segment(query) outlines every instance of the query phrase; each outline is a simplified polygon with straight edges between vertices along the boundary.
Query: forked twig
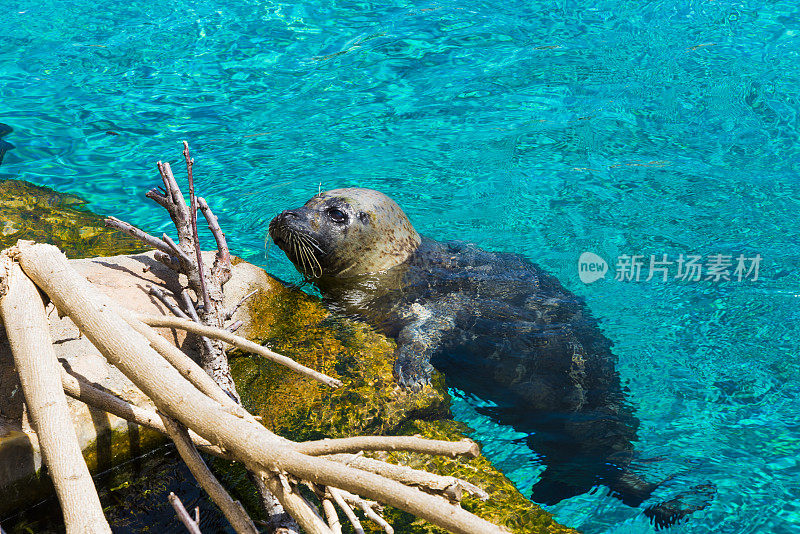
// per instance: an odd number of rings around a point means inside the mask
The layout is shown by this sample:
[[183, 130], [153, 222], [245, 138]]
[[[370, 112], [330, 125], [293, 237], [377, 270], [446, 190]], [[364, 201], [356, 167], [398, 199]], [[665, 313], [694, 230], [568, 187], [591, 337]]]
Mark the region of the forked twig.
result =
[[194, 519], [191, 517], [181, 501], [173, 492], [170, 492], [168, 498], [174, 509], [178, 518], [185, 526], [191, 534], [202, 534], [202, 533], [199, 527], [199, 507], [196, 508], [196, 513]]

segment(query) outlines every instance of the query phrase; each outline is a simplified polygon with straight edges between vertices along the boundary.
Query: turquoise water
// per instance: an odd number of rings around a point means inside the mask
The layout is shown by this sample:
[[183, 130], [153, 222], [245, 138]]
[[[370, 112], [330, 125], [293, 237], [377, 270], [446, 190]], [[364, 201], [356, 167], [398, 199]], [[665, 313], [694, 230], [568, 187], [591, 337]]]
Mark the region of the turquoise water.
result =
[[[300, 280], [276, 246], [264, 254], [266, 224], [276, 212], [304, 201], [321, 187], [360, 186], [382, 189], [400, 202], [420, 232], [439, 239], [463, 238], [489, 249], [524, 252], [585, 298], [614, 343], [621, 374], [642, 422], [637, 445], [643, 474], [655, 480], [677, 475], [657, 492], [656, 499], [667, 499], [697, 484], [713, 482], [719, 491], [713, 503], [671, 532], [796, 532], [800, 530], [800, 336], [799, 215], [800, 8], [791, 2], [711, 1], [606, 2], [593, 0], [522, 2], [311, 2], [297, 5], [273, 2], [6, 0], [0, 10], [0, 121], [15, 129], [2, 139], [13, 144], [0, 167], [0, 178], [17, 178], [87, 197], [92, 210], [126, 219], [153, 232], [169, 229], [164, 213], [142, 195], [157, 182], [155, 160], [180, 161], [180, 140], [191, 141], [198, 187], [220, 217], [234, 252], [289, 280]], [[758, 281], [660, 280], [616, 281], [612, 274], [588, 286], [578, 279], [578, 256], [593, 251], [614, 266], [619, 255], [762, 256]], [[560, 521], [591, 533], [647, 533], [654, 529], [640, 513], [599, 490], [549, 507]], [[482, 418], [462, 398], [454, 411], [474, 427], [487, 452], [526, 493], [541, 468], [517, 435]]]

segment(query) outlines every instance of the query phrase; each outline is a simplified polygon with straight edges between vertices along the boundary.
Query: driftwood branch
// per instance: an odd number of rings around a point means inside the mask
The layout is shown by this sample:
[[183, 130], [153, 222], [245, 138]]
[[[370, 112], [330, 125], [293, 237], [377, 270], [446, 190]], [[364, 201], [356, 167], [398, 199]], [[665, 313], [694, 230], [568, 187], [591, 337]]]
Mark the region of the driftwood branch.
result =
[[334, 505], [331, 499], [322, 497], [323, 510], [325, 514], [328, 525], [334, 534], [342, 534], [342, 529], [340, 521]]
[[173, 255], [175, 252], [168, 243], [149, 234], [130, 224], [115, 217], [110, 216], [105, 219], [106, 226], [112, 227], [122, 231], [141, 241], [145, 244], [155, 249], [168, 255]]
[[274, 352], [258, 344], [223, 329], [212, 327], [176, 317], [139, 315], [138, 319], [149, 326], [160, 327], [180, 328], [200, 335], [221, 340], [245, 351], [253, 353], [280, 364], [296, 372], [307, 376], [332, 387], [339, 387], [343, 384], [338, 380], [298, 363], [292, 359]]
[[231, 525], [238, 534], [257, 534], [257, 529], [247, 514], [239, 501], [234, 501], [211, 472], [194, 446], [186, 428], [162, 413], [161, 418], [168, 434], [175, 444], [180, 455], [199, 484], [222, 512]]
[[226, 265], [229, 270], [231, 266], [231, 259], [229, 250], [225, 236], [219, 225], [217, 217], [212, 212], [205, 199], [201, 197], [197, 197], [197, 202], [200, 209], [208, 223], [208, 226], [212, 233], [217, 244], [218, 251], [217, 255], [220, 268], [224, 268]]
[[231, 319], [236, 312], [247, 300], [258, 292], [258, 290], [254, 290], [246, 295], [235, 305], [231, 309], [226, 310], [225, 315], [225, 320]]
[[196, 508], [196, 514], [195, 519], [191, 517], [178, 497], [171, 491], [168, 498], [179, 519], [191, 534], [202, 534], [202, 533], [199, 527], [199, 508]]
[[6, 285], [6, 293], [0, 299], [0, 313], [11, 348], [28, 409], [63, 512], [67, 533], [111, 533], [110, 528], [104, 516], [97, 493], [80, 449], [61, 383], [61, 367], [57, 360], [53, 347], [43, 301], [35, 285], [6, 254], [0, 257], [0, 284]]
[[154, 296], [176, 316], [186, 319], [189, 319], [189, 316], [181, 309], [175, 304], [171, 302], [164, 292], [160, 289], [154, 286], [151, 286], [148, 291], [150, 295]]
[[334, 501], [344, 513], [347, 518], [351, 523], [356, 534], [364, 534], [363, 527], [358, 519], [349, 503], [346, 502], [341, 491], [332, 487], [327, 489]]
[[425, 439], [414, 436], [359, 436], [348, 438], [328, 439], [299, 443], [297, 448], [299, 452], [313, 456], [326, 455], [341, 453], [357, 453], [361, 451], [403, 451], [416, 452], [434, 455], [455, 457], [462, 455], [472, 458], [479, 456], [479, 449], [476, 443], [470, 440], [464, 440], [453, 442]]
[[187, 170], [189, 190], [190, 192], [190, 227], [193, 238], [193, 247], [196, 258], [200, 292], [206, 310], [211, 310], [211, 305], [210, 298], [206, 284], [205, 275], [205, 268], [202, 256], [197, 225], [197, 200], [195, 194], [193, 175], [193, 169], [194, 161], [190, 156], [188, 144], [185, 140], [183, 143], [184, 147], [183, 153]]
[[352, 454], [338, 454], [324, 457], [328, 459], [341, 462], [347, 465], [382, 475], [407, 485], [417, 486], [431, 492], [440, 494], [455, 502], [460, 501], [464, 492], [471, 493], [482, 500], [486, 500], [490, 497], [484, 490], [466, 481], [455, 477], [439, 475], [415, 469], [405, 466], [393, 464], [374, 459]]
[[343, 499], [349, 506], [360, 508], [367, 518], [371, 520], [384, 530], [388, 534], [394, 534], [394, 530], [377, 512], [383, 510], [377, 502], [376, 502], [363, 499], [346, 491], [337, 489], [336, 492], [340, 494]]
[[283, 507], [296, 521], [305, 533], [322, 534], [331, 534], [331, 530], [321, 518], [317, 512], [299, 493], [280, 481], [280, 477], [276, 474], [267, 472], [262, 470], [263, 481], [269, 490], [279, 501]]

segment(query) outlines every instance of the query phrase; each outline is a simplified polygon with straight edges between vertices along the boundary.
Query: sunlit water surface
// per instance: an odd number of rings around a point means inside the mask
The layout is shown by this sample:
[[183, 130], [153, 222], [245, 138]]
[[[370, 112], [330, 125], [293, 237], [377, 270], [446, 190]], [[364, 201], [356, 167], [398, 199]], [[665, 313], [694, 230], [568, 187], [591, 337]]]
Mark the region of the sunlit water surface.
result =
[[[361, 186], [380, 189], [398, 200], [423, 235], [470, 240], [488, 249], [523, 252], [587, 300], [619, 356], [619, 370], [642, 423], [637, 444], [643, 474], [654, 481], [676, 475], [653, 499], [667, 499], [697, 484], [713, 483], [719, 491], [711, 505], [671, 531], [683, 533], [797, 532], [800, 527], [800, 430], [798, 193], [800, 85], [800, 7], [793, 2], [739, 1], [617, 1], [305, 2], [170, 0], [92, 1], [6, 0], [0, 8], [0, 121], [15, 129], [3, 139], [13, 144], [0, 167], [0, 178], [19, 178], [88, 198], [92, 210], [126, 219], [154, 233], [170, 228], [165, 214], [142, 195], [157, 182], [156, 159], [180, 162], [180, 140], [189, 139], [195, 156], [198, 187], [220, 217], [234, 252], [293, 282], [300, 278], [275, 246], [264, 254], [266, 224], [276, 212], [303, 202], [321, 187]], [[614, 281], [615, 258], [624, 254], [676, 258], [681, 254], [763, 257], [758, 280], [696, 281], [668, 280]], [[589, 533], [642, 533], [654, 530], [638, 509], [627, 507], [600, 490], [549, 507], [560, 521]], [[475, 414], [472, 402], [457, 395], [455, 414], [472, 425], [487, 454], [527, 493], [542, 467], [513, 432]], [[612, 264], [606, 278], [587, 286], [578, 279], [577, 259], [589, 250]]]

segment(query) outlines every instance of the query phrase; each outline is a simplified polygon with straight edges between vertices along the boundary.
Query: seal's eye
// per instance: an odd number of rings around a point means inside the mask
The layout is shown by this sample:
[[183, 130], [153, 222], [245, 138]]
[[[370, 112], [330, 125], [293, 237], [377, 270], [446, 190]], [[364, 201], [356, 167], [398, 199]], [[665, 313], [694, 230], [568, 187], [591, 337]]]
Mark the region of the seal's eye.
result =
[[328, 210], [328, 214], [331, 220], [337, 223], [343, 223], [348, 219], [345, 213], [338, 209], [334, 208]]

